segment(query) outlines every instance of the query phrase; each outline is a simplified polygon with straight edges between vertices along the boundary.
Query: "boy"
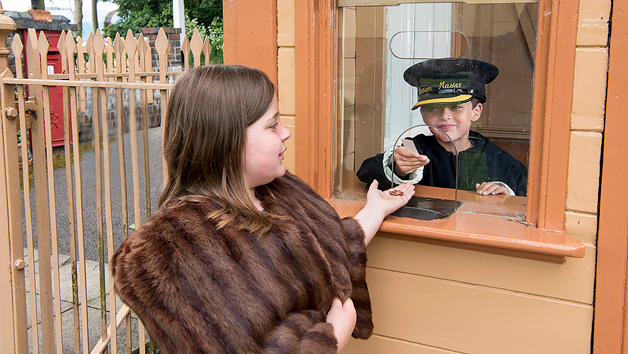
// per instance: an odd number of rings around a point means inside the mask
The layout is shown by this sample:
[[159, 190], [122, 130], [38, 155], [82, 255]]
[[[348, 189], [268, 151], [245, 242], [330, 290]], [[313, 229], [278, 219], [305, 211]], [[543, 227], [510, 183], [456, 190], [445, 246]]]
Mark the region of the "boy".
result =
[[[377, 178], [380, 188], [388, 189], [391, 185], [391, 179], [397, 184], [408, 182], [437, 187], [456, 188], [455, 158], [458, 154], [458, 189], [471, 190], [483, 195], [505, 194], [523, 196], [527, 195], [527, 168], [508, 153], [477, 132], [470, 131], [471, 122], [475, 122], [480, 118], [486, 97], [485, 85], [494, 80], [498, 73], [498, 68], [489, 63], [468, 59], [430, 59], [412, 66], [404, 72], [404, 78], [409, 84], [418, 88], [419, 96], [418, 101], [412, 109], [421, 108], [421, 114], [425, 124], [429, 125], [433, 136], [420, 134], [411, 139], [415, 146], [408, 146], [409, 142], [395, 149], [394, 154], [392, 148], [383, 154], [379, 154], [364, 161], [357, 174], [359, 180], [369, 183]], [[394, 158], [394, 173], [390, 170]]]

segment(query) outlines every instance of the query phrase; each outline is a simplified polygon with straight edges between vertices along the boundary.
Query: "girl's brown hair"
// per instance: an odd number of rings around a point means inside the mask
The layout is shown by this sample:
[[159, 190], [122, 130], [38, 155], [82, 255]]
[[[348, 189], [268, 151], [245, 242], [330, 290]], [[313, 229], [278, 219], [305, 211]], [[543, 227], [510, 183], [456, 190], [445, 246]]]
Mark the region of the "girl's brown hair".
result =
[[166, 117], [163, 140], [163, 151], [167, 166], [168, 179], [159, 201], [159, 207], [169, 207], [177, 204], [186, 196], [203, 196], [219, 202], [224, 207], [208, 216], [217, 220], [219, 228], [225, 227], [239, 215], [243, 216], [243, 222], [238, 224], [239, 228], [262, 233], [270, 229], [272, 215], [258, 211], [247, 194], [243, 176], [243, 164], [246, 128], [264, 115], [271, 103], [275, 93], [274, 85], [264, 73], [256, 69], [240, 66], [216, 65], [198, 67], [188, 70], [178, 78], [171, 92]]

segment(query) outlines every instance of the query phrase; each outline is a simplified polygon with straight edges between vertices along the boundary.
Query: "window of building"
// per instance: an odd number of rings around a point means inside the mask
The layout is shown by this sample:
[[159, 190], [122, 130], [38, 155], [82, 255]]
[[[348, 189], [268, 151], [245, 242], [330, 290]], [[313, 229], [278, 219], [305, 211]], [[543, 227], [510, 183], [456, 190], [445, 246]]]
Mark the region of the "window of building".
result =
[[[337, 126], [334, 196], [350, 200], [363, 198], [366, 184], [359, 181], [356, 174], [364, 161], [391, 148], [400, 137], [415, 136], [419, 134], [430, 135], [419, 109], [411, 110], [418, 100], [418, 89], [404, 80], [404, 73], [409, 67], [427, 60], [449, 58], [466, 58], [491, 63], [498, 68], [499, 74], [486, 88], [487, 101], [483, 105], [480, 118], [471, 125], [471, 130], [483, 135], [527, 168], [529, 163], [538, 2], [496, 2], [491, 0], [470, 3], [462, 2], [418, 2], [400, 1], [374, 6], [373, 1], [357, 0], [339, 0], [338, 25]], [[522, 196], [506, 198], [501, 196], [479, 198], [472, 192], [420, 187], [419, 193], [431, 198], [422, 207], [437, 211], [443, 208], [442, 200], [458, 199], [463, 202], [459, 210], [480, 212], [524, 218], [526, 206], [525, 190]], [[464, 188], [458, 177], [459, 187]], [[420, 126], [407, 131], [411, 126]]]

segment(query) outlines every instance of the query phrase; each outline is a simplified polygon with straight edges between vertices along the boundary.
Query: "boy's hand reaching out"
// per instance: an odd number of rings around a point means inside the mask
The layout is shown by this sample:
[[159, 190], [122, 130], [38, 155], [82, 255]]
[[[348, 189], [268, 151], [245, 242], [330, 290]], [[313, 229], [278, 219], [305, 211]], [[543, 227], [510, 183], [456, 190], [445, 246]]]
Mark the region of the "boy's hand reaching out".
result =
[[395, 162], [394, 168], [395, 172], [398, 176], [405, 176], [417, 169], [424, 166], [430, 162], [428, 157], [424, 155], [421, 155], [417, 152], [412, 151], [402, 146], [395, 148], [395, 153], [393, 157]]
[[481, 195], [497, 195], [502, 194], [509, 195], [509, 193], [507, 189], [503, 186], [492, 182], [485, 182], [481, 183], [477, 183], [476, 186], [476, 192]]

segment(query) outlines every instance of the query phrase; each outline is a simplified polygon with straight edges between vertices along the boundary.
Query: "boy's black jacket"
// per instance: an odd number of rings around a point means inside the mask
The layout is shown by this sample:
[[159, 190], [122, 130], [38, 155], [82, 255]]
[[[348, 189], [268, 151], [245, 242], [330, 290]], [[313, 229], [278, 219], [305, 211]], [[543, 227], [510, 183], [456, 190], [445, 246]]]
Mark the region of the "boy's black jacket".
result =
[[[475, 191], [475, 183], [498, 181], [506, 183], [513, 190], [517, 196], [527, 196], [528, 171], [526, 167], [507, 152], [493, 143], [489, 139], [474, 131], [469, 131], [469, 139], [473, 145], [470, 149], [460, 152], [458, 161], [460, 165], [458, 183], [458, 189]], [[430, 162], [424, 166], [423, 179], [418, 183], [422, 185], [449, 188], [455, 188], [455, 155], [445, 150], [437, 141], [435, 137], [420, 134], [412, 138], [418, 151], [429, 158]], [[374, 179], [378, 180], [380, 189], [385, 190], [391, 188], [391, 182], [384, 173], [383, 166], [383, 154], [379, 154], [364, 161], [357, 173], [358, 178], [363, 182], [370, 184]]]

